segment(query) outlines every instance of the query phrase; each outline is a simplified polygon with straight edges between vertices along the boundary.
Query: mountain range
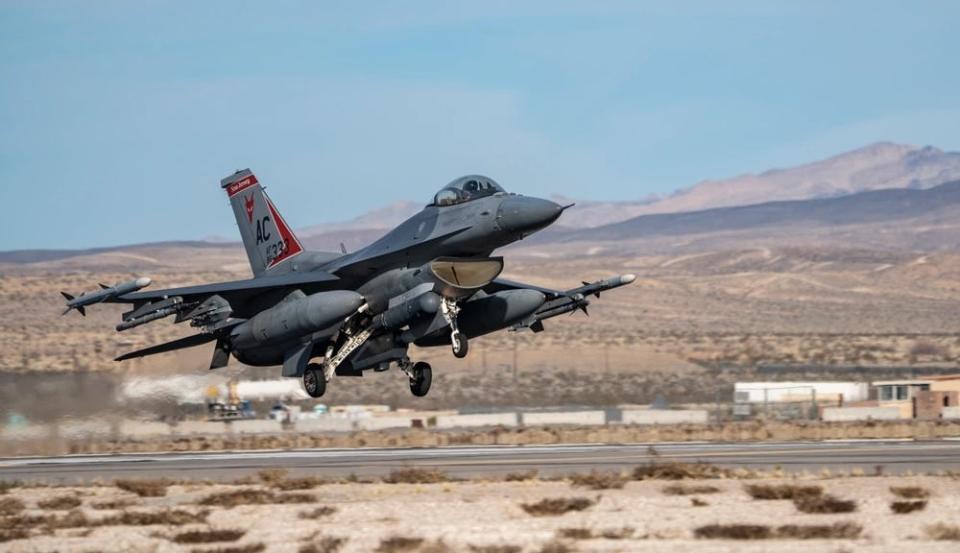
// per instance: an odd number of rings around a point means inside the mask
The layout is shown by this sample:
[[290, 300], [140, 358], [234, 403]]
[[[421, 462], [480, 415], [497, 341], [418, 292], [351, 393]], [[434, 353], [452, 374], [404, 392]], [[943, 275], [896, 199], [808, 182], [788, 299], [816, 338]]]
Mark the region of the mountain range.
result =
[[[960, 152], [946, 152], [930, 146], [921, 147], [881, 142], [812, 163], [720, 180], [706, 180], [662, 198], [617, 202], [580, 201], [551, 228], [513, 247], [534, 252], [543, 244], [577, 244], [580, 250], [586, 244], [620, 242], [616, 250], [642, 252], [763, 246], [764, 242], [815, 244], [827, 242], [854, 247], [872, 247], [923, 250], [960, 249], [960, 234], [953, 222], [960, 220]], [[341, 243], [352, 250], [369, 243], [423, 207], [423, 202], [400, 202], [380, 207], [352, 220], [314, 225], [299, 229], [298, 234], [308, 248], [338, 250]], [[27, 250], [0, 252], [0, 263], [26, 264], [136, 249], [141, 245], [77, 250]], [[164, 242], [153, 246], [192, 248], [236, 247], [235, 243], [202, 241]]]

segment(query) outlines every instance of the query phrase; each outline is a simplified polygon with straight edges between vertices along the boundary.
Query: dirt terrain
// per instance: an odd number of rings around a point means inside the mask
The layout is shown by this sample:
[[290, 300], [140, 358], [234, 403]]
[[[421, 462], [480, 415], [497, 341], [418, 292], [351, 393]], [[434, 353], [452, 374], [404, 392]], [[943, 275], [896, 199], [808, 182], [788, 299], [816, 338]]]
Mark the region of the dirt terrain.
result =
[[[334, 403], [385, 403], [398, 407], [442, 408], [481, 405], [528, 405], [644, 403], [662, 395], [672, 402], [709, 402], [729, 396], [733, 381], [758, 377], [757, 370], [772, 366], [782, 369], [761, 378], [869, 379], [957, 370], [960, 348], [960, 254], [942, 252], [933, 254], [800, 248], [758, 249], [680, 255], [592, 256], [587, 252], [567, 258], [550, 248], [530, 244], [507, 251], [507, 277], [558, 288], [576, 287], [580, 279], [594, 279], [622, 273], [637, 273], [637, 283], [605, 294], [591, 305], [589, 318], [580, 313], [548, 320], [543, 334], [500, 332], [472, 341], [469, 358], [457, 361], [446, 348], [413, 351], [412, 357], [430, 361], [435, 367], [434, 389], [426, 399], [413, 400], [398, 372], [335, 381], [324, 400]], [[209, 346], [120, 363], [111, 360], [120, 353], [190, 334], [192, 329], [164, 320], [119, 334], [113, 330], [123, 308], [111, 305], [93, 306], [85, 319], [74, 312], [63, 317], [59, 290], [77, 291], [142, 275], [153, 276], [157, 288], [249, 277], [242, 251], [233, 246], [198, 248], [168, 246], [69, 258], [50, 262], [4, 266], [0, 272], [0, 372], [26, 374], [39, 372], [81, 375], [90, 372], [118, 378], [205, 373], [210, 354]], [[248, 378], [275, 377], [275, 369], [246, 368], [235, 362], [218, 374]], [[9, 376], [3, 397], [20, 398], [15, 378]], [[856, 375], [839, 369], [857, 368]]]
[[950, 476], [867, 476], [851, 475], [730, 472], [708, 466], [684, 465], [642, 465], [631, 473], [576, 474], [546, 481], [528, 473], [511, 474], [506, 481], [449, 481], [443, 473], [402, 468], [381, 481], [327, 483], [321, 475], [291, 478], [281, 470], [267, 470], [229, 485], [156, 481], [116, 481], [80, 487], [12, 487], [0, 499], [0, 550], [15, 552], [51, 551], [248, 552], [482, 552], [501, 553], [651, 551], [785, 551], [789, 552], [898, 551], [922, 547], [924, 551], [955, 552], [960, 536], [960, 481]]

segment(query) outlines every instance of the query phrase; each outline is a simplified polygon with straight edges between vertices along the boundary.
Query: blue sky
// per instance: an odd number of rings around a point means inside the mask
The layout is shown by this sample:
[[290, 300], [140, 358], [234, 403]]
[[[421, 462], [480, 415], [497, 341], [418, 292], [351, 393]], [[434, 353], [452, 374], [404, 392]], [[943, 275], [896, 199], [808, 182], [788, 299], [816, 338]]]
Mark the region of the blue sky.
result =
[[544, 196], [557, 193], [577, 198], [625, 200], [666, 193], [694, 182], [805, 162], [884, 139], [960, 151], [959, 2], [496, 2], [66, 2], [0, 0], [0, 181], [6, 208], [0, 226], [0, 249], [70, 248], [211, 236], [235, 237], [233, 218], [217, 181], [237, 168], [252, 167], [293, 226], [345, 219], [395, 200], [427, 200], [446, 182], [469, 171], [490, 174], [511, 191]]

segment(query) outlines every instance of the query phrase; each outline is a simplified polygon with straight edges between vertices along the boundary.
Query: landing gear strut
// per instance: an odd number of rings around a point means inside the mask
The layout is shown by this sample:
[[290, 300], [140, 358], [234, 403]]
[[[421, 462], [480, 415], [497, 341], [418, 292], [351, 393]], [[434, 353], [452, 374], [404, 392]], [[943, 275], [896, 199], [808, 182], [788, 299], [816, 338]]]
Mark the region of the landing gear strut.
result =
[[454, 356], [458, 358], [464, 358], [468, 352], [468, 338], [459, 331], [457, 319], [459, 312], [459, 307], [455, 301], [444, 297], [441, 307], [441, 311], [443, 316], [451, 328], [451, 345]]
[[308, 395], [314, 398], [318, 398], [324, 395], [326, 387], [326, 379], [324, 373], [324, 369], [322, 365], [311, 363], [306, 368], [303, 375], [303, 382], [304, 388]]

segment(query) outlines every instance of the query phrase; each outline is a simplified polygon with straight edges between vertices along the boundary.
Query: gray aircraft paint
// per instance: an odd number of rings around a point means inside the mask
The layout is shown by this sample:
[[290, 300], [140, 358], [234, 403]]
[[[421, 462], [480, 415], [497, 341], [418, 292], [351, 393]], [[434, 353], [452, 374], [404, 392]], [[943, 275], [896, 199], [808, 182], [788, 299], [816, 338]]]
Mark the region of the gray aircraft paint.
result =
[[[118, 361], [216, 341], [211, 368], [225, 366], [230, 355], [251, 366], [282, 365], [284, 376], [301, 375], [310, 359], [342, 349], [343, 363], [336, 368], [337, 375], [359, 375], [361, 371], [395, 361], [405, 361], [408, 345], [434, 346], [450, 343], [459, 331], [465, 339], [510, 327], [543, 330], [542, 320], [578, 309], [586, 310], [587, 296], [632, 282], [632, 275], [611, 278], [563, 292], [494, 278], [497, 269], [474, 287], [461, 289], [433, 273], [434, 267], [469, 270], [471, 262], [486, 260], [503, 265], [501, 259], [488, 257], [498, 248], [521, 239], [553, 223], [566, 208], [546, 200], [506, 193], [489, 178], [474, 174], [453, 181], [438, 194], [435, 201], [368, 246], [348, 254], [305, 251], [252, 172], [244, 169], [220, 181], [229, 198], [254, 276], [250, 279], [135, 293], [127, 284], [76, 298], [68, 297], [68, 308], [100, 302], [134, 304], [117, 327], [121, 330], [176, 313], [178, 323], [188, 321], [202, 333], [125, 354]], [[356, 349], [345, 347], [355, 335]]]

